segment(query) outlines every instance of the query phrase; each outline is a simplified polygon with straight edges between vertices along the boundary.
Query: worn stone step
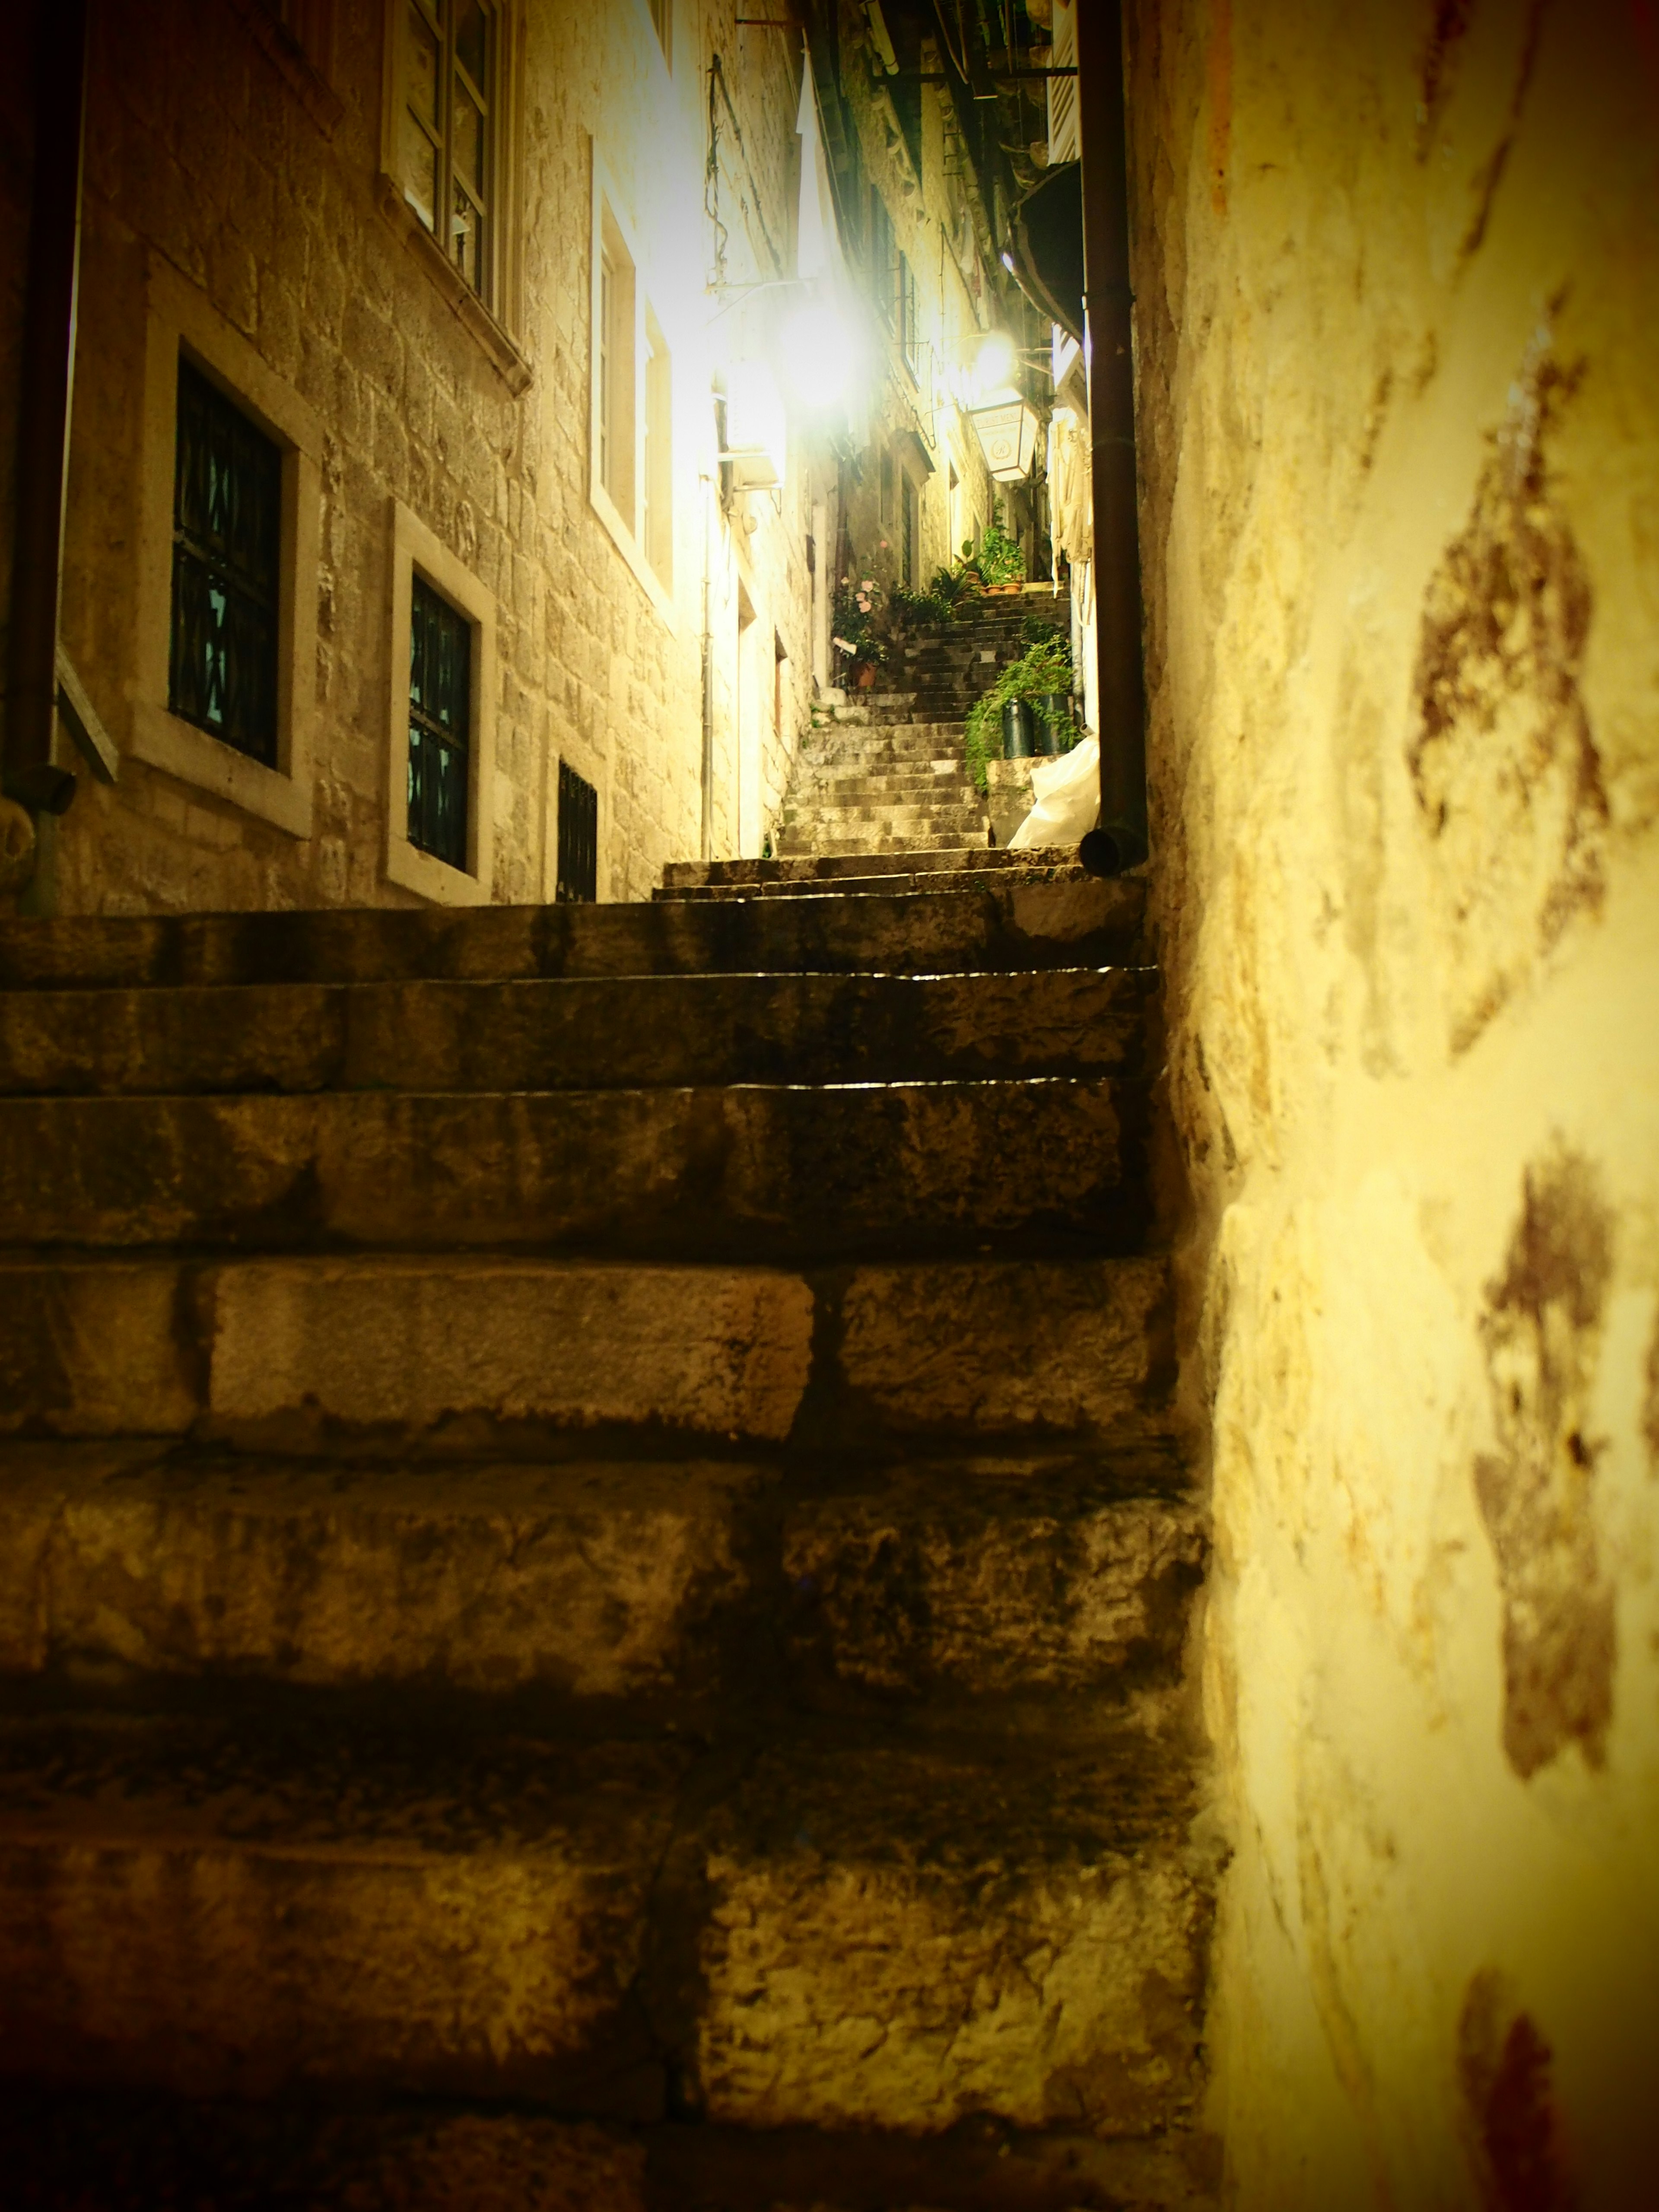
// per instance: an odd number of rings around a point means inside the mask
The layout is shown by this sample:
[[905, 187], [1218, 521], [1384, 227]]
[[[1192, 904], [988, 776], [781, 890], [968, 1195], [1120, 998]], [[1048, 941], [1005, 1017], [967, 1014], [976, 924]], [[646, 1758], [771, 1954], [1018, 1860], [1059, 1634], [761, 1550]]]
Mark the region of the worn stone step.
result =
[[[911, 850], [872, 865], [871, 874], [908, 875], [918, 879], [936, 878], [939, 890], [948, 890], [953, 875], [966, 869], [987, 871], [985, 879], [1087, 883], [1127, 897], [1139, 914], [1145, 885], [1136, 878], [1120, 878], [1104, 883], [1086, 877], [1070, 846], [1019, 851], [998, 850], [971, 857], [959, 849]], [[831, 882], [860, 872], [852, 864], [842, 860], [805, 858], [788, 861], [743, 858], [708, 861], [671, 863], [665, 868], [662, 896], [709, 884]], [[1060, 893], [1047, 890], [1044, 903], [1060, 904]]]
[[[695, 899], [724, 900], [754, 897], [817, 897], [877, 895], [893, 878], [862, 870], [878, 870], [901, 856], [883, 854], [824, 854], [781, 855], [787, 863], [847, 866], [860, 872], [840, 878], [768, 881], [754, 884], [716, 884], [691, 887], [666, 896]], [[974, 866], [976, 861], [1006, 857], [998, 848], [959, 848], [959, 856], [964, 863], [957, 879], [965, 884], [1006, 879]], [[1086, 881], [1087, 872], [1074, 861], [1037, 872], [1043, 881]]]
[[[910, 841], [907, 836], [886, 836], [866, 829], [861, 835], [837, 837], [811, 832], [799, 837], [788, 830], [780, 832], [777, 848], [783, 857], [818, 854], [830, 857], [901, 854], [907, 850]], [[959, 831], [957, 849], [966, 852], [985, 848], [989, 830], [975, 832]]]
[[1060, 2129], [1037, 2136], [993, 2127], [960, 2129], [945, 2136], [796, 2128], [754, 2132], [692, 2121], [599, 2124], [480, 2102], [385, 2107], [370, 2100], [284, 2099], [263, 2103], [127, 2093], [82, 2094], [34, 2087], [0, 2093], [0, 2154], [11, 2212], [875, 2212], [875, 2207], [927, 2208], [927, 2212], [1093, 2212], [1132, 2206], [1142, 2212], [1216, 2212], [1200, 2177], [1211, 2160], [1211, 2142], [1186, 2130], [1105, 2140]]
[[1140, 1731], [1064, 1755], [1000, 1744], [991, 1759], [945, 1747], [845, 1744], [799, 1727], [788, 1747], [700, 1758], [675, 1741], [583, 1747], [531, 1735], [417, 1734], [361, 1719], [333, 1728], [322, 1710], [282, 1720], [40, 1718], [0, 1725], [0, 2066], [9, 2076], [213, 2094], [343, 2089], [517, 2097], [598, 2115], [660, 2116], [666, 2058], [684, 2104], [718, 2124], [941, 2130], [974, 2112], [1016, 2124], [1135, 2133], [1186, 2123], [1195, 2099], [1203, 1942], [1214, 1870], [1188, 1841], [1196, 1803], [1188, 1761], [1176, 1741], [1151, 1747]]
[[[665, 900], [603, 906], [562, 904], [474, 909], [356, 909], [34, 920], [0, 916], [0, 990], [267, 982], [384, 981], [431, 977], [497, 981], [520, 977], [758, 971], [935, 970], [946, 966], [1030, 965], [1057, 948], [1065, 958], [1085, 935], [1119, 948], [1101, 957], [1119, 957], [1141, 934], [1146, 893], [1140, 880], [1121, 878], [1058, 892], [1034, 884], [1005, 894], [916, 897], [905, 887], [890, 901], [708, 913]], [[665, 870], [665, 888], [702, 883], [709, 863], [687, 862]], [[929, 872], [923, 854], [904, 873]]]
[[1139, 1078], [521, 1093], [0, 1099], [0, 1245], [185, 1246], [258, 1251], [354, 1247], [522, 1249], [714, 1258], [972, 1249], [985, 1238], [1066, 1239], [1130, 1249], [1147, 1219], [1140, 1146], [1147, 1106]]
[[1047, 1725], [1093, 1725], [1127, 1698], [1168, 1692], [1178, 1680], [1187, 1609], [1204, 1558], [1200, 1516], [1171, 1458], [1148, 1446], [1111, 1460], [902, 1463], [887, 1473], [857, 1461], [804, 1478], [763, 1462], [342, 1463], [184, 1453], [131, 1444], [0, 1447], [0, 1680], [152, 1678], [351, 1688], [376, 1684], [555, 1701], [620, 1701], [732, 1726], [789, 1704], [856, 1711], [870, 1700], [954, 1705], [1042, 1698]]
[[212, 1261], [37, 1259], [0, 1263], [0, 1427], [15, 1436], [187, 1437], [300, 1454], [373, 1446], [425, 1455], [535, 1449], [564, 1435], [633, 1436], [820, 1450], [915, 1439], [1027, 1447], [1043, 1439], [1116, 1444], [1162, 1435], [1171, 1366], [1167, 1265], [1161, 1258], [914, 1262], [807, 1274], [768, 1268], [378, 1255]]
[[326, 1709], [293, 1719], [266, 1713], [233, 1722], [115, 1716], [0, 1723], [0, 2072], [8, 2076], [256, 2096], [298, 2086], [536, 2097], [569, 2109], [655, 2117], [662, 2106], [661, 2067], [630, 1991], [646, 1936], [654, 1871], [669, 1843], [691, 1753], [670, 1742], [592, 1745], [331, 1722]]
[[920, 775], [869, 765], [821, 770], [802, 781], [791, 796], [795, 803], [836, 804], [873, 797], [894, 802], [938, 798], [960, 801], [967, 798], [961, 768], [958, 763], [940, 763]]
[[264, 985], [0, 995], [0, 1092], [18, 1095], [341, 1090], [532, 1091], [963, 1076], [994, 1072], [1050, 1074], [1139, 1070], [1155, 975], [1151, 969], [1053, 969], [1036, 973], [926, 977], [767, 975], [346, 985]]

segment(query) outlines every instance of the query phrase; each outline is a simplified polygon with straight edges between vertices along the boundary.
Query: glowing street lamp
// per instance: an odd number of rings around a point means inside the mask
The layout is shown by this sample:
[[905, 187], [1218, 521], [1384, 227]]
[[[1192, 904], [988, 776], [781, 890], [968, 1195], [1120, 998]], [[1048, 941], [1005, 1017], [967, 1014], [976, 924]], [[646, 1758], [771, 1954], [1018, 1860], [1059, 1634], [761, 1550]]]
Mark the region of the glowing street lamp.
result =
[[860, 350], [855, 330], [834, 301], [816, 300], [800, 307], [785, 322], [780, 333], [780, 352], [786, 379], [797, 398], [811, 412], [827, 412], [845, 407], [853, 392], [860, 366]]
[[1022, 482], [1029, 476], [1034, 461], [1039, 423], [1036, 410], [1027, 402], [1018, 397], [969, 410], [991, 475], [999, 483], [1012, 484]]

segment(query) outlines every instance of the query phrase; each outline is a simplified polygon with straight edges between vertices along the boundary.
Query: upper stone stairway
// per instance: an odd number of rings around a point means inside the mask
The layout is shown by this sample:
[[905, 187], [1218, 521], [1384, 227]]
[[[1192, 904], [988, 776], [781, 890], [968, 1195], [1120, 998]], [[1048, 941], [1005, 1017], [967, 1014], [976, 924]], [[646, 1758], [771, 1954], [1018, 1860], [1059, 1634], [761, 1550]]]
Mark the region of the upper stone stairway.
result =
[[1146, 1136], [1156, 1050], [1138, 884], [994, 867], [852, 896], [697, 897], [636, 906], [0, 922], [0, 2141], [8, 2207], [417, 2207], [423, 2212], [1059, 2212], [1206, 2203], [1194, 2117], [1212, 1890], [1182, 1660], [1204, 1526], [1172, 1433], [1170, 1278], [1150, 1239]]
[[1023, 627], [1034, 611], [1045, 619], [1056, 602], [1039, 594], [978, 598], [966, 619], [922, 627], [890, 660], [883, 674], [903, 685], [890, 691], [855, 692], [822, 716], [803, 743], [773, 842], [779, 858], [983, 848], [989, 844], [989, 813], [965, 770], [962, 738], [968, 709], [1024, 648]]

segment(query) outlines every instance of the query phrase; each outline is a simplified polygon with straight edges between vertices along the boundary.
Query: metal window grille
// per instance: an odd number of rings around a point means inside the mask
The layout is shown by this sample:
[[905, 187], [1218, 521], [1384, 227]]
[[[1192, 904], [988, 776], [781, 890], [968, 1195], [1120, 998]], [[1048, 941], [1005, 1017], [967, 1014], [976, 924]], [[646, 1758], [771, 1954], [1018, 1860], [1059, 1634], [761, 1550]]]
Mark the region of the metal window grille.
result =
[[467, 864], [472, 632], [471, 624], [416, 575], [411, 586], [409, 749], [406, 834], [410, 843], [461, 871]]
[[598, 791], [562, 761], [560, 764], [557, 831], [557, 866], [556, 899], [560, 902], [595, 902], [597, 896]]
[[404, 103], [399, 122], [401, 170], [405, 199], [474, 291], [491, 304], [495, 155], [495, 125], [497, 27], [495, 9], [480, 0], [403, 0], [405, 19], [404, 35]]
[[282, 450], [186, 360], [179, 362], [169, 696], [170, 710], [267, 766], [276, 766], [278, 587], [281, 542]]

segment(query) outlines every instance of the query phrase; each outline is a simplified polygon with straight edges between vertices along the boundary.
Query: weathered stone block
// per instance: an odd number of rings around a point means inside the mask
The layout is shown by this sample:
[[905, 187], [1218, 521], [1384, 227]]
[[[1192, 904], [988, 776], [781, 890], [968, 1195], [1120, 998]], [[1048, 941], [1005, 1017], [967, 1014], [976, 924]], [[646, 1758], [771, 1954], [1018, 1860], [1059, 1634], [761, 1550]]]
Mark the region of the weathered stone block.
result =
[[1122, 1438], [1161, 1429], [1173, 1366], [1170, 1290], [1166, 1261], [1155, 1256], [1060, 1262], [997, 1261], [861, 1268], [854, 1274], [844, 1299], [841, 1364], [849, 1389], [864, 1395], [892, 1428], [978, 1434], [1098, 1431]]
[[757, 1270], [376, 1261], [313, 1264], [268, 1261], [228, 1268], [218, 1276], [209, 1413], [214, 1429], [235, 1434], [302, 1419], [416, 1435], [473, 1420], [592, 1428], [615, 1423], [777, 1441], [787, 1435], [806, 1385], [811, 1361], [813, 1296], [799, 1277]]
[[568, 2102], [580, 2085], [591, 2109], [656, 2107], [655, 2069], [628, 2005], [654, 1866], [668, 1836], [679, 1757], [647, 1749], [572, 1750], [522, 1741], [467, 1750], [307, 1729], [297, 1738], [272, 1727], [240, 1737], [197, 1723], [12, 1724], [0, 1740], [0, 2062], [8, 2072], [247, 2094], [299, 2083], [532, 2094]]
[[1062, 1775], [866, 1748], [848, 1758], [763, 1761], [731, 1816], [731, 1841], [716, 1835], [708, 1869], [714, 1899], [701, 1957], [708, 1990], [696, 2040], [702, 2087], [710, 2117], [759, 2127], [789, 2124], [939, 2130], [978, 2112], [1030, 2128], [1066, 2123], [1113, 2134], [1170, 2124], [1191, 2106], [1206, 1905], [1183, 1848], [1184, 1806], [1179, 1787], [1160, 1797], [1109, 1760]]
[[22, 1674], [90, 1664], [168, 1674], [233, 1674], [295, 1683], [444, 1682], [463, 1691], [501, 1692], [535, 1686], [581, 1698], [708, 1690], [717, 1656], [710, 1624], [748, 1595], [737, 1521], [763, 1478], [744, 1469], [699, 1465], [356, 1467], [259, 1461], [178, 1462], [131, 1447], [9, 1447], [0, 1509], [0, 1672]]
[[974, 1241], [988, 1232], [1056, 1230], [1123, 1240], [1139, 1231], [1145, 1198], [1126, 1186], [1122, 1109], [1141, 1110], [1134, 1089], [1109, 1081], [1052, 1081], [813, 1089], [694, 1090], [556, 1094], [0, 1101], [0, 1238], [18, 1243], [303, 1247], [320, 1243], [524, 1246], [668, 1252], [843, 1251], [898, 1240]]

